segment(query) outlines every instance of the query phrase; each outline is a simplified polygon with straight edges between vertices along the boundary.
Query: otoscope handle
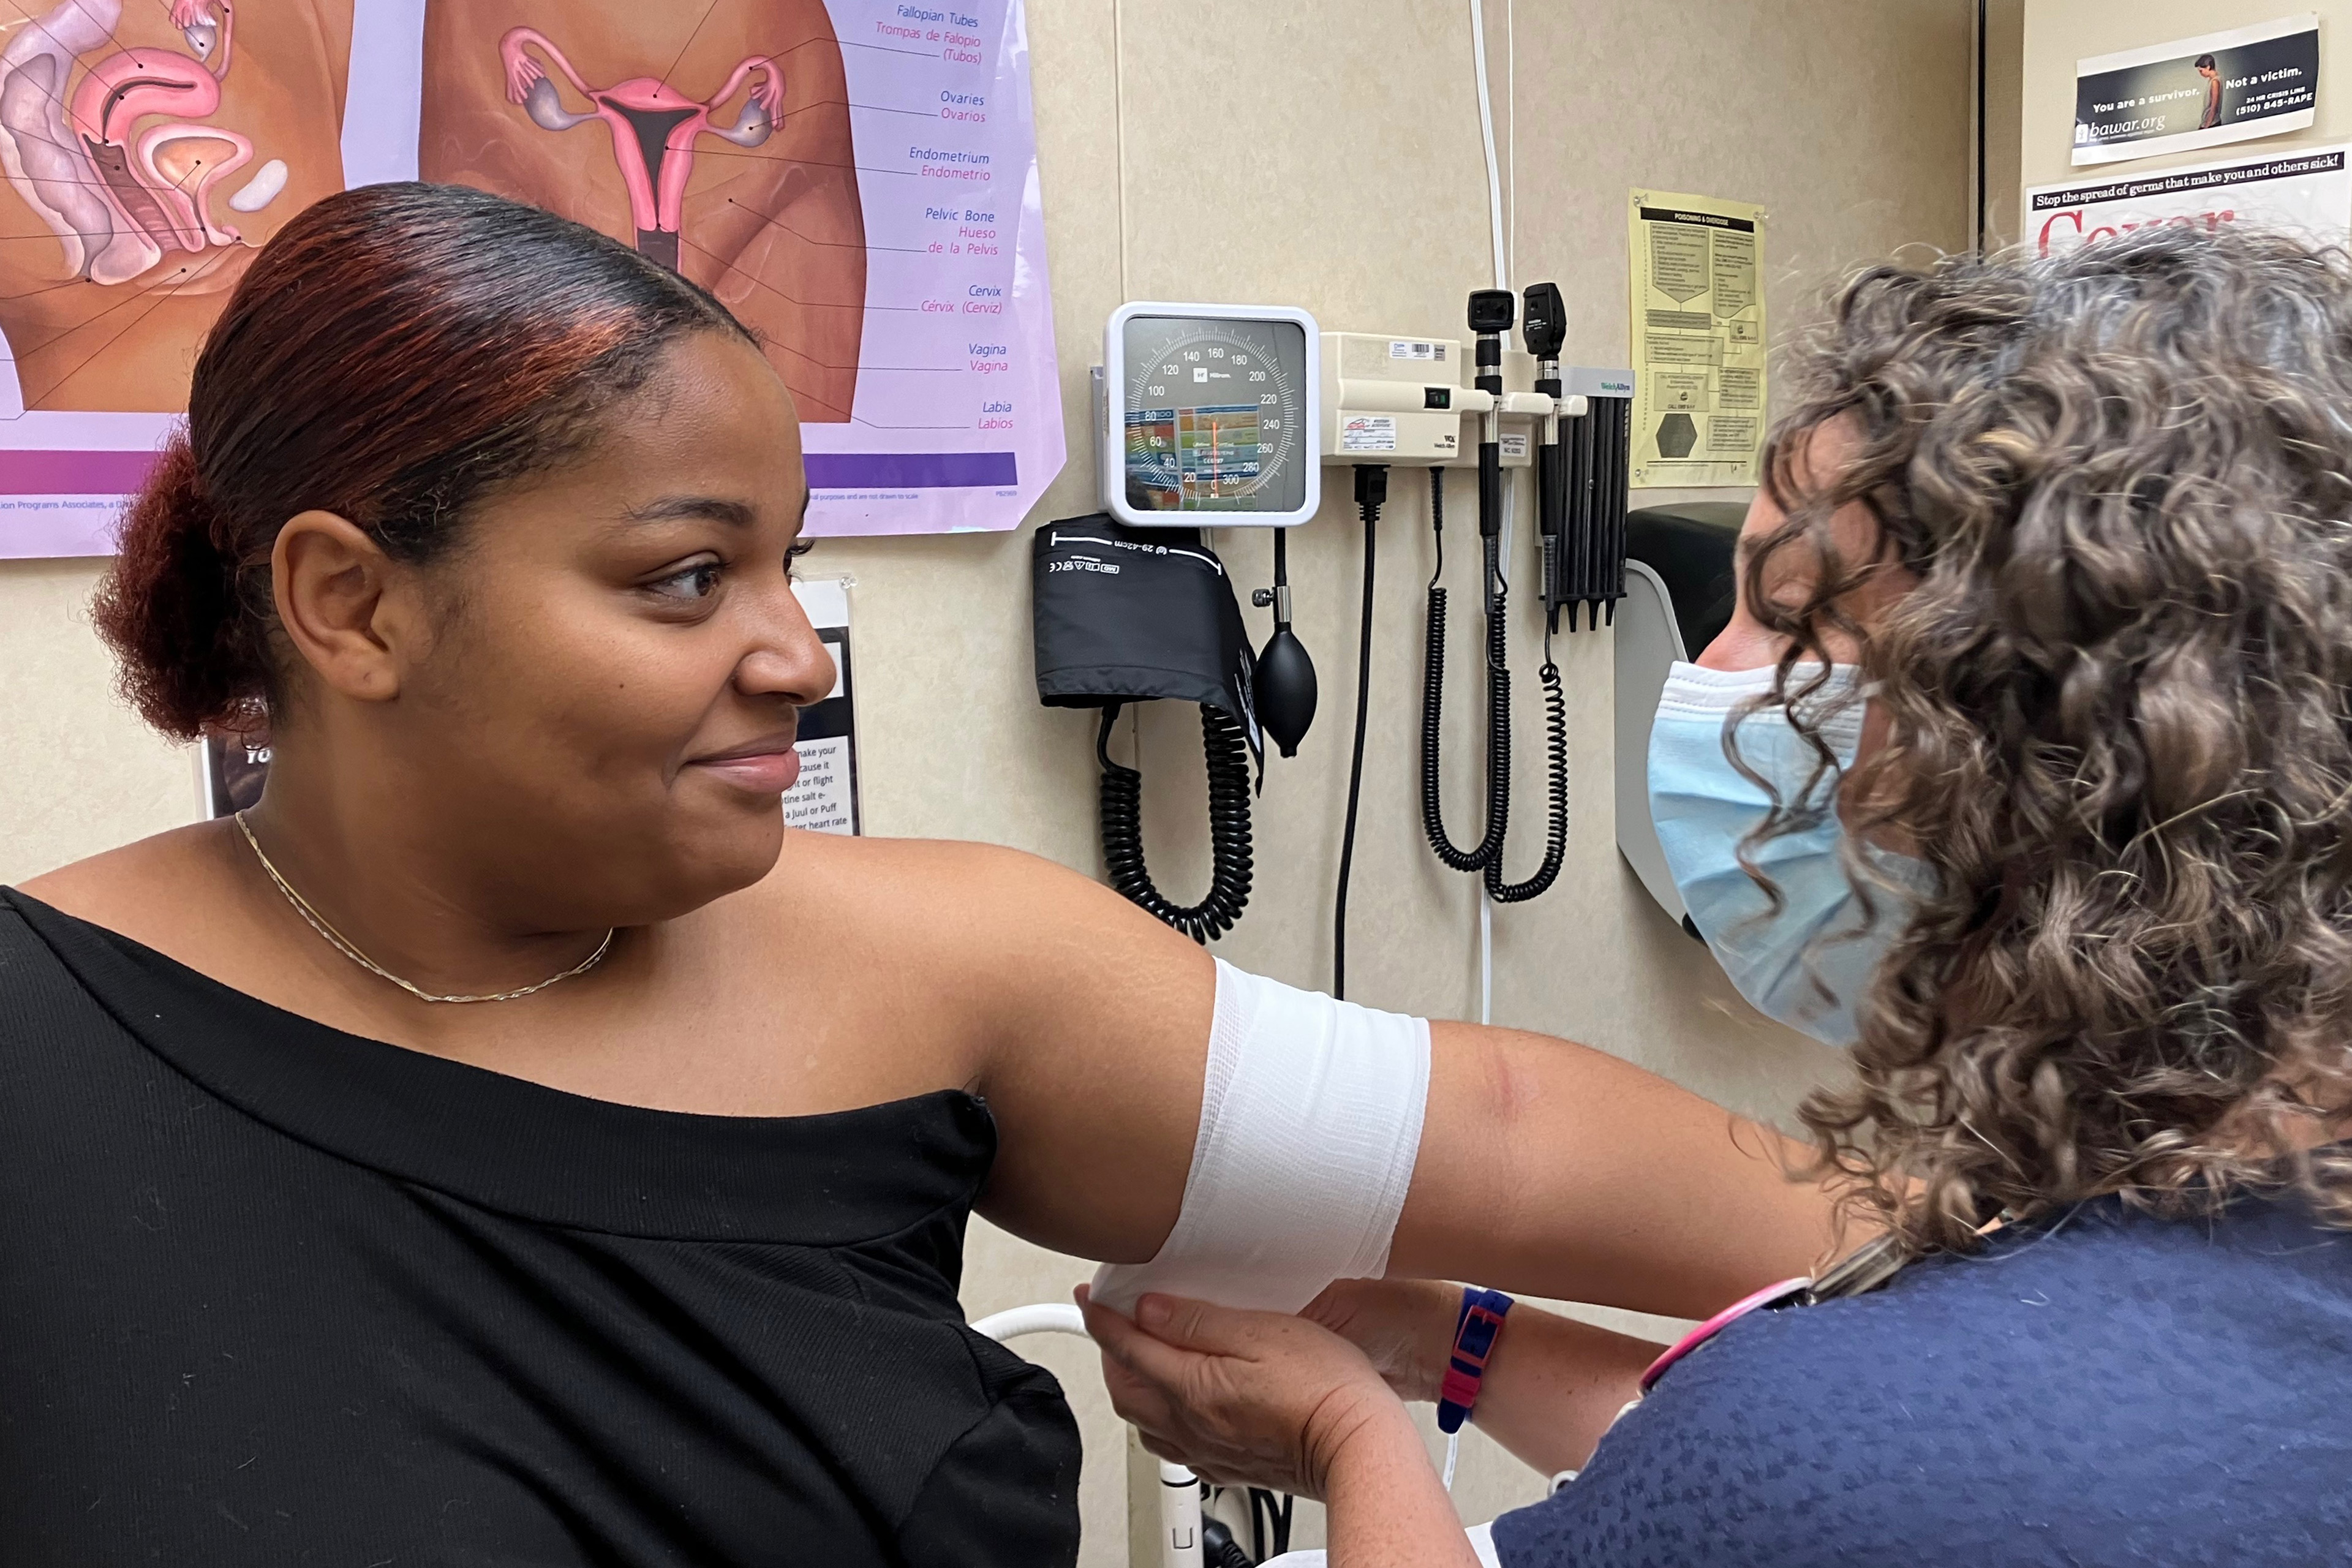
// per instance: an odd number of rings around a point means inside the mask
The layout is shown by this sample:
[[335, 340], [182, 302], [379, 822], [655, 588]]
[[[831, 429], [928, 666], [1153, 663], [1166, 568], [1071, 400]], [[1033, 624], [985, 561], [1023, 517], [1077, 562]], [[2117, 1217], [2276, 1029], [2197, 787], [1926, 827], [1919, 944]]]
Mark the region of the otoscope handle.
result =
[[1474, 336], [1475, 387], [1496, 400], [1492, 407], [1483, 415], [1482, 438], [1479, 447], [1479, 528], [1482, 537], [1492, 540], [1500, 534], [1503, 524], [1499, 415], [1505, 388], [1502, 375], [1503, 337], [1513, 326], [1517, 300], [1507, 289], [1474, 289], [1468, 300], [1468, 325]]

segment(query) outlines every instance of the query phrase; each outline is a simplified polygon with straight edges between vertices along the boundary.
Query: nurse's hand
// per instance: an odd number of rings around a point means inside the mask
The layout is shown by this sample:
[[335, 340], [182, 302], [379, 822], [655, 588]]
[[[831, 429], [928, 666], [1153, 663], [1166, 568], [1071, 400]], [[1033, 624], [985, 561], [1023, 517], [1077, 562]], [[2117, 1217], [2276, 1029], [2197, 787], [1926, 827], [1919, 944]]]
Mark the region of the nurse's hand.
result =
[[1401, 1400], [1431, 1404], [1437, 1399], [1458, 1322], [1463, 1293], [1460, 1287], [1436, 1281], [1412, 1279], [1349, 1279], [1332, 1282], [1298, 1316], [1326, 1327], [1359, 1348]]
[[1076, 1294], [1090, 1333], [1103, 1351], [1105, 1376], [1116, 1411], [1139, 1429], [1147, 1450], [1186, 1465], [1214, 1484], [1252, 1484], [1327, 1500], [1335, 1472], [1352, 1454], [1393, 1447], [1399, 1431], [1413, 1434], [1402, 1405], [1363, 1352], [1318, 1324], [1282, 1314], [1232, 1310], [1196, 1300], [1148, 1294], [1138, 1302], [1136, 1321], [1090, 1300], [1083, 1286]]

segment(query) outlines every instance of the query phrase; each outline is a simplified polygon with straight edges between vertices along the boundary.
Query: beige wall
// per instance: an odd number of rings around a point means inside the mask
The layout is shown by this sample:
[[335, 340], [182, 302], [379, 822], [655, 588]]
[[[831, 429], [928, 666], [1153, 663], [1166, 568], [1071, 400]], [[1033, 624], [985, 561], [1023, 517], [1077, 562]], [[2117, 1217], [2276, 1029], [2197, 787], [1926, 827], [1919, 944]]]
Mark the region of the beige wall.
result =
[[[1328, 329], [1457, 334], [1465, 290], [1489, 280], [1486, 210], [1465, 5], [1447, 0], [1029, 1], [1034, 92], [1070, 450], [1084, 464], [1087, 376], [1106, 313], [1125, 298], [1234, 300], [1303, 304]], [[1970, 0], [1552, 0], [1487, 4], [1497, 131], [1517, 183], [1514, 281], [1559, 280], [1571, 308], [1571, 360], [1626, 363], [1625, 192], [1635, 184], [1765, 204], [1773, 326], [1785, 330], [1832, 272], [1907, 245], [1968, 244]], [[1038, 707], [1031, 680], [1026, 534], [821, 544], [810, 569], [854, 574], [865, 805], [872, 831], [992, 839], [1096, 871], [1090, 719]], [[1747, 1010], [1710, 962], [1645, 899], [1612, 849], [1610, 639], [1589, 631], [1559, 642], [1574, 731], [1572, 855], [1549, 896], [1496, 914], [1495, 1018], [1594, 1042], [1744, 1111], [1780, 1118], [1836, 1058]], [[94, 565], [0, 563], [0, 879], [11, 879], [193, 816], [193, 770], [183, 753], [144, 735], [108, 695], [108, 672], [82, 611]], [[1351, 994], [1373, 1005], [1454, 1017], [1477, 1014], [1476, 914], [1472, 881], [1440, 869], [1420, 842], [1413, 770], [1422, 593], [1433, 563], [1422, 483], [1400, 474], [1381, 542], [1372, 712], [1351, 926]], [[1325, 985], [1354, 678], [1360, 541], [1344, 470], [1332, 470], [1324, 514], [1293, 539], [1297, 625], [1321, 671], [1323, 710], [1299, 759], [1273, 763], [1258, 815], [1258, 891], [1224, 955], [1293, 983]], [[1142, 718], [1154, 872], [1181, 893], [1205, 878], [1196, 727], [1172, 707]], [[1087, 1563], [1123, 1560], [1122, 1441], [1083, 1344], [1034, 1350], [1065, 1378], [1088, 1433]], [[973, 1313], [1066, 1294], [1085, 1269], [975, 1223], [966, 1301]], [[1458, 1493], [1475, 1518], [1539, 1496], [1539, 1480], [1472, 1436]], [[1541, 775], [1533, 740], [1522, 744], [1511, 870], [1524, 876], [1540, 849]], [[1473, 799], [1467, 637], [1448, 732], [1457, 811]], [[1520, 733], [1537, 734], [1535, 615], [1517, 597]], [[1456, 480], [1448, 581], [1472, 603], [1470, 488]], [[1244, 586], [1268, 580], [1268, 541], [1229, 530], [1218, 541]], [[1094, 510], [1092, 487], [1076, 467], [1052, 489], [1037, 521]], [[1192, 165], [1161, 151], [1180, 132], [1243, 152]]]
[[[1124, 298], [1225, 299], [1303, 304], [1328, 329], [1459, 334], [1465, 292], [1489, 280], [1484, 186], [1465, 4], [1119, 5], [1114, 38], [1105, 0], [1032, 0], [1037, 109], [1073, 453], [1086, 453], [1084, 381], [1107, 310]], [[1626, 363], [1625, 193], [1634, 184], [1755, 201], [1769, 206], [1769, 307], [1783, 329], [1837, 269], [1906, 245], [1967, 245], [1971, 5], [1966, 0], [1693, 5], [1662, 15], [1639, 0], [1569, 0], [1507, 10], [1489, 0], [1490, 69], [1507, 177], [1517, 170], [1513, 284], [1557, 279], [1570, 307], [1570, 358], [1600, 365]], [[937, 695], [900, 686], [861, 713], [872, 770], [899, 774], [889, 811], [872, 795], [875, 823], [1022, 842], [1091, 868], [1089, 721], [1035, 708], [1029, 682], [1025, 540], [822, 546], [815, 558], [857, 573], [863, 638], [879, 637]], [[1612, 849], [1610, 641], [1589, 632], [1556, 644], [1570, 694], [1574, 746], [1571, 858], [1550, 895], [1496, 915], [1494, 1017], [1600, 1044], [1747, 1111], [1780, 1117], [1834, 1060], [1758, 1016], [1640, 890]], [[1477, 910], [1472, 881], [1440, 868], [1420, 840], [1414, 773], [1423, 591], [1433, 565], [1423, 480], [1400, 471], [1381, 531], [1371, 717], [1350, 923], [1350, 994], [1373, 1005], [1460, 1017], [1478, 1011]], [[1329, 984], [1329, 902], [1344, 807], [1361, 561], [1345, 469], [1329, 470], [1324, 514], [1291, 543], [1298, 628], [1321, 672], [1323, 710], [1298, 759], [1273, 763], [1258, 816], [1259, 881], [1250, 913], [1220, 948], [1233, 961], [1299, 984]], [[1141, 720], [1155, 873], [1188, 893], [1206, 879], [1196, 731], [1190, 714], [1166, 706]], [[1207, 186], [1152, 155], [1155, 131], [1208, 124], [1265, 152], [1255, 180]], [[992, 786], [952, 801], [916, 760], [940, 705], [982, 714], [989, 764], [958, 768]], [[981, 1243], [968, 1298], [977, 1309], [1065, 1289], [1079, 1271], [1043, 1255]], [[1472, 1434], [1456, 1491], [1469, 1518], [1535, 1499], [1541, 1481]], [[966, 637], [935, 652], [902, 608], [954, 593], [999, 603], [984, 649]], [[1539, 851], [1541, 773], [1532, 742], [1521, 744], [1512, 872], [1524, 876]], [[1450, 800], [1472, 800], [1468, 658], [1453, 668]], [[1520, 594], [1513, 659], [1520, 677], [1519, 733], [1535, 733], [1536, 619]], [[1458, 605], [1471, 599], [1469, 489], [1454, 477], [1448, 576]], [[1270, 545], [1228, 530], [1218, 543], [1244, 585], [1270, 580]], [[1044, 518], [1093, 510], [1091, 485], [1072, 474], [1048, 498]], [[1192, 40], [1247, 33], [1253, 47], [1211, 58]], [[1124, 227], [1114, 190], [1124, 107]], [[1091, 1475], [1111, 1468], [1089, 1421]], [[906, 764], [882, 763], [884, 745], [906, 747]], [[1091, 1374], [1065, 1378], [1085, 1404]]]
[[2022, 79], [2026, 0], [1986, 0], [1984, 50], [1987, 67], [1983, 102], [1985, 178], [1982, 198], [1986, 248], [1992, 250], [2020, 238]]
[[2095, 167], [2089, 174], [2138, 174], [2179, 164], [2206, 162], [2240, 151], [2283, 150], [2304, 144], [2352, 140], [2352, 101], [2343, 90], [2347, 72], [2352, 72], [2352, 0], [2135, 0], [2127, 5], [2106, 0], [2024, 0], [2021, 172], [2025, 187], [2082, 178], [2071, 164], [2075, 62], [2083, 58], [2273, 20], [2301, 11], [2315, 11], [2321, 18], [2321, 89], [2315, 125], [2303, 132], [2159, 159]]

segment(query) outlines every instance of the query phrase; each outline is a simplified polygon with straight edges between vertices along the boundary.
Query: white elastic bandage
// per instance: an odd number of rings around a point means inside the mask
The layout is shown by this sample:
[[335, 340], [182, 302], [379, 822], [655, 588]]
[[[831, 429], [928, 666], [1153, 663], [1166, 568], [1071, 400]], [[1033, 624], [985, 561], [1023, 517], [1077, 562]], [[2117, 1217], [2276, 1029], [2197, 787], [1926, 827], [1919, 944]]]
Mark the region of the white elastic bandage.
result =
[[1335, 1279], [1381, 1277], [1417, 1157], [1429, 1082], [1430, 1040], [1426, 1021], [1370, 1009], [1243, 973], [1220, 960], [1201, 1120], [1179, 1218], [1160, 1252], [1147, 1264], [1103, 1266], [1093, 1281], [1093, 1298], [1126, 1313], [1147, 1290], [1195, 1298], [1239, 1308], [1296, 1312]]

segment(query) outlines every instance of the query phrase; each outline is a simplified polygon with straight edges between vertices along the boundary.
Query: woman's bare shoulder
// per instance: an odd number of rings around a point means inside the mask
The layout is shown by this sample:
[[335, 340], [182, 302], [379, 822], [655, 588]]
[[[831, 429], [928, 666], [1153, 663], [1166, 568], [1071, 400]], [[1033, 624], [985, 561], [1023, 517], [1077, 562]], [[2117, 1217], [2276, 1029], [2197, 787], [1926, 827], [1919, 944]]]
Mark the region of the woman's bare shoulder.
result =
[[812, 933], [843, 958], [881, 961], [903, 973], [927, 969], [947, 984], [971, 984], [1018, 979], [1080, 948], [1112, 964], [1147, 970], [1157, 961], [1183, 966], [1198, 960], [1199, 949], [1099, 882], [1042, 856], [993, 845], [961, 841], [845, 837], [793, 833], [775, 869], [759, 885], [724, 902], [740, 905], [730, 917], [806, 941]]
[[984, 843], [910, 838], [859, 837], [798, 832], [790, 834], [774, 870], [739, 899], [752, 918], [782, 918], [798, 926], [823, 919], [907, 940], [930, 929], [969, 929], [975, 919], [1054, 922], [1099, 911], [1103, 899], [1122, 909], [1132, 908], [1090, 879], [1039, 855]]
[[164, 933], [173, 922], [205, 920], [206, 910], [234, 881], [224, 874], [233, 826], [225, 820], [178, 827], [69, 863], [16, 885], [19, 891], [58, 910], [161, 949], [168, 944], [152, 939]]

